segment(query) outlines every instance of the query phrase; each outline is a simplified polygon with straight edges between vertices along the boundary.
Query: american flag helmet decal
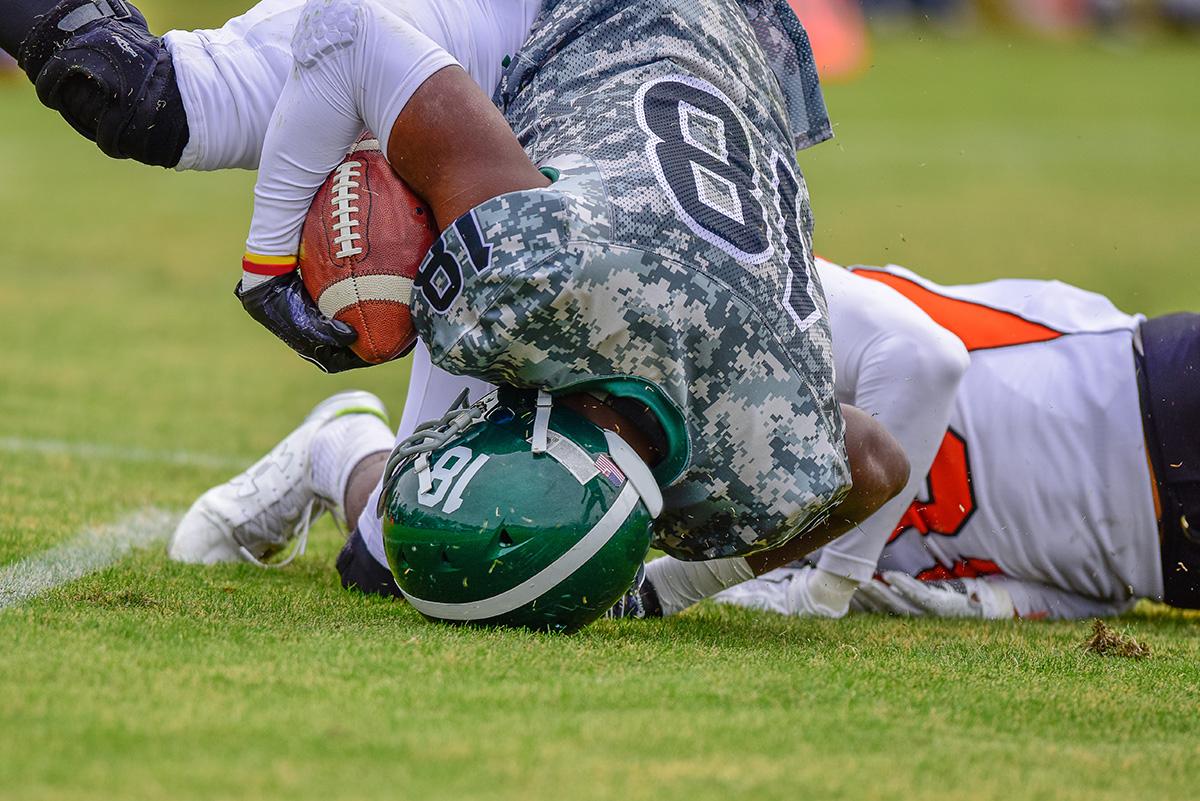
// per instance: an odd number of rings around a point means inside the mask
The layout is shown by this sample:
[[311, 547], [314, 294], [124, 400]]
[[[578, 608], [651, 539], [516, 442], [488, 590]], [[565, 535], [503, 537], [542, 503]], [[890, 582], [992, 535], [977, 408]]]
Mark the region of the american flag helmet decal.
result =
[[626, 477], [617, 465], [607, 453], [598, 455], [595, 459], [595, 465], [598, 471], [615, 487], [619, 487], [625, 482]]

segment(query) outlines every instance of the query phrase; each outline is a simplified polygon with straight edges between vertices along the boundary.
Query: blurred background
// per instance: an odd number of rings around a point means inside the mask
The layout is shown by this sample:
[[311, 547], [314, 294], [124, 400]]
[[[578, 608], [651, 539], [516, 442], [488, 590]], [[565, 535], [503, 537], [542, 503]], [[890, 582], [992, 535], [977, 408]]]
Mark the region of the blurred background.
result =
[[831, 81], [852, 79], [868, 62], [871, 36], [894, 36], [915, 29], [957, 37], [985, 35], [1029, 37], [1065, 42], [1093, 39], [1110, 45], [1144, 43], [1156, 35], [1172, 35], [1184, 38], [1200, 35], [1200, 0], [788, 0], [808, 30], [826, 78]]

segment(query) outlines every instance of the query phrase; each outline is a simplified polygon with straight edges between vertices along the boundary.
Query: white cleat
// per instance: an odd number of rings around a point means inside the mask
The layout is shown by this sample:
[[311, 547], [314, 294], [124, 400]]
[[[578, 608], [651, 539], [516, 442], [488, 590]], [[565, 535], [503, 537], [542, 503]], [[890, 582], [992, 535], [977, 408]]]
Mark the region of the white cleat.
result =
[[789, 590], [800, 568], [783, 567], [724, 590], [713, 597], [717, 603], [733, 605], [761, 611], [768, 611], [783, 615], [790, 614]]
[[195, 501], [178, 526], [168, 545], [168, 557], [175, 561], [202, 564], [248, 561], [265, 567], [267, 559], [281, 551], [293, 540], [297, 542], [289, 556], [273, 566], [282, 566], [304, 552], [309, 527], [327, 510], [336, 507], [335, 499], [320, 498], [313, 488], [311, 474], [311, 446], [317, 431], [328, 422], [348, 414], [371, 413], [387, 422], [386, 408], [378, 397], [365, 391], [349, 391], [334, 395], [316, 406], [303, 423], [249, 469], [225, 483], [212, 488]]

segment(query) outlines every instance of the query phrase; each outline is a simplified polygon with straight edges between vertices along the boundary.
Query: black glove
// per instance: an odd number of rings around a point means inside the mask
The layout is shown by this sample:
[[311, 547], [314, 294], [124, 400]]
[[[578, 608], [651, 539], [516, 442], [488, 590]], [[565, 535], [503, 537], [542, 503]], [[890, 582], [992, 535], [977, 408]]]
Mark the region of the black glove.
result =
[[239, 282], [235, 291], [243, 306], [252, 317], [305, 359], [328, 373], [338, 373], [346, 370], [371, 366], [349, 348], [357, 340], [357, 333], [347, 324], [324, 316], [306, 291], [299, 273], [294, 270], [283, 275], [274, 277], [243, 293]]

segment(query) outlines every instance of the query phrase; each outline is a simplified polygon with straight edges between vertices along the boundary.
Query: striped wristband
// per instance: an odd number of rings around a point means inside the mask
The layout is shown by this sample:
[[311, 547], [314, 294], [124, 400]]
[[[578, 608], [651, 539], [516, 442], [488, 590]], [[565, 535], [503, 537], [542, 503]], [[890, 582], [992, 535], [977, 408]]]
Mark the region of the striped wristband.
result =
[[254, 275], [271, 277], [283, 275], [296, 269], [298, 262], [297, 256], [267, 256], [246, 252], [243, 257], [242, 264], [244, 272]]

